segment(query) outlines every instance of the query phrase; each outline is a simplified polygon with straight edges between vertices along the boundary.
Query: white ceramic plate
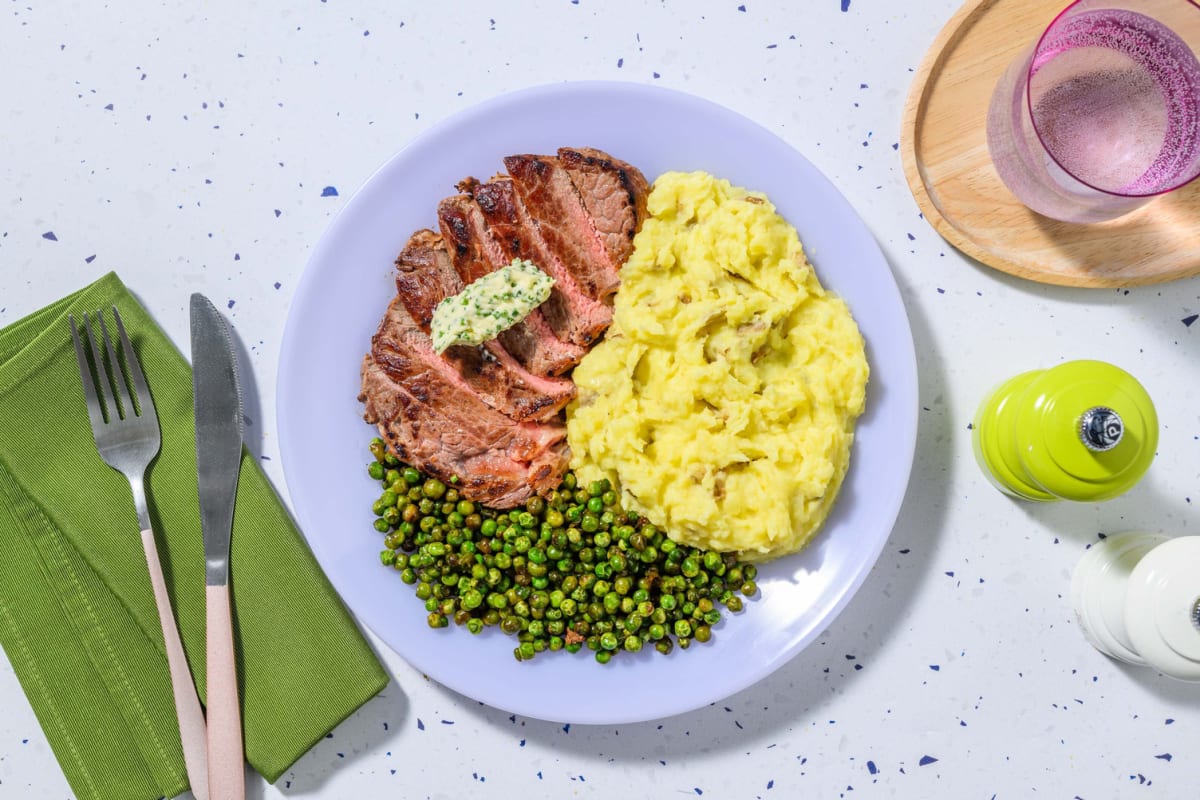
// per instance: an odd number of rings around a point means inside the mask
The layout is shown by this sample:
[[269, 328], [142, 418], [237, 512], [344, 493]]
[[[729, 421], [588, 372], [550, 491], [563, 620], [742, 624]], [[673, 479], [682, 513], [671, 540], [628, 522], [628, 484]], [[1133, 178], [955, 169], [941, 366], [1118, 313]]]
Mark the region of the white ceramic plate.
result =
[[[797, 654], [826, 628], [862, 583], [890, 534], [908, 484], [917, 427], [917, 381], [914, 349], [905, 311], [890, 269], [869, 231], [837, 189], [804, 157], [765, 129], [713, 103], [676, 92], [627, 83], [563, 83], [512, 93], [471, 108], [428, 130], [388, 161], [351, 199], [320, 240], [298, 286], [284, 335], [277, 389], [279, 435], [283, 464], [295, 513], [317, 558], [353, 613], [416, 669], [468, 697], [525, 716], [572, 723], [625, 723], [675, 715], [727, 697], [764, 677]], [[667, 170], [703, 170], [766, 193], [798, 231], [822, 282], [846, 299], [866, 339], [871, 370], [866, 412], [860, 420], [849, 472], [832, 516], [806, 552], [765, 565], [760, 571], [761, 598], [716, 626], [712, 642], [664, 657], [650, 649], [600, 666], [588, 654], [546, 653], [522, 664], [512, 657], [515, 640], [496, 631], [473, 637], [462, 629], [428, 629], [423, 603], [377, 558], [382, 545], [369, 508], [380, 489], [364, 472], [373, 428], [362, 422], [358, 393], [360, 360], [394, 290], [392, 262], [412, 231], [436, 225], [435, 206], [465, 176], [487, 177], [501, 169], [503, 155], [525, 152], [552, 153], [562, 145], [599, 147], [639, 167], [650, 180]]]

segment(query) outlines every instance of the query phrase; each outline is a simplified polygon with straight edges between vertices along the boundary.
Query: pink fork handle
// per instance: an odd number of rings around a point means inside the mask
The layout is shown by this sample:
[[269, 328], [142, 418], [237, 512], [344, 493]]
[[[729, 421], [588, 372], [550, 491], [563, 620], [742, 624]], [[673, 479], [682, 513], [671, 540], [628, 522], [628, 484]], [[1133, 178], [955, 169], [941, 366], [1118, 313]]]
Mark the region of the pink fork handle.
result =
[[209, 789], [211, 800], [245, 800], [245, 775], [241, 719], [228, 585], [217, 586], [209, 585], [206, 589], [208, 747]]
[[206, 725], [177, 628], [158, 555], [153, 531], [149, 529], [140, 532], [163, 635], [186, 770], [192, 791], [197, 800], [208, 800], [208, 770]]

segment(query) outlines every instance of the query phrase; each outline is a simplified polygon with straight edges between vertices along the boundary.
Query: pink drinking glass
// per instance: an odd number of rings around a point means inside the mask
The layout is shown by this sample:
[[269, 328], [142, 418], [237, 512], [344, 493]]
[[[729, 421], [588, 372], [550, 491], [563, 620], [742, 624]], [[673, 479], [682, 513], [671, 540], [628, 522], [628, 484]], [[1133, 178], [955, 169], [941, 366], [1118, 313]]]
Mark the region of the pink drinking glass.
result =
[[1076, 0], [1056, 17], [1034, 46], [1011, 65], [995, 89], [988, 113], [988, 146], [994, 165], [1005, 184], [1024, 205], [1048, 218], [1085, 224], [1112, 219], [1134, 210], [1159, 195], [1178, 189], [1200, 175], [1200, 44], [1200, 3], [1195, 0]]

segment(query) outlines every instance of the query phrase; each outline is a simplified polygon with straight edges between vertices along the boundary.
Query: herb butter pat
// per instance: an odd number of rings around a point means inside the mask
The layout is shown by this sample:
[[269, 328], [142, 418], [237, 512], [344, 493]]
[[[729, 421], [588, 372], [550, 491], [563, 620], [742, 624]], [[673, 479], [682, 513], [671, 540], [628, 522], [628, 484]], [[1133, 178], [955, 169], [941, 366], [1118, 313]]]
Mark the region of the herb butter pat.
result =
[[511, 264], [474, 281], [458, 294], [444, 299], [435, 308], [431, 325], [431, 336], [435, 352], [441, 353], [451, 346], [458, 344], [478, 345], [493, 338], [524, 319], [534, 309], [549, 297], [555, 280], [528, 261], [515, 258]]

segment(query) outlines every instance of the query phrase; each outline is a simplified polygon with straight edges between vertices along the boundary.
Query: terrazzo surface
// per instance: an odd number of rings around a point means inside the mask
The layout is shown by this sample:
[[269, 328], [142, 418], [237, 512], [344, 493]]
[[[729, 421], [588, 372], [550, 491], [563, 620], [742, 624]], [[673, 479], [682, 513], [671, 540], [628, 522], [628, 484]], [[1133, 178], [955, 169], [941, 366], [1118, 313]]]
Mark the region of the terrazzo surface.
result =
[[[0, 327], [115, 269], [177, 343], [187, 343], [187, 296], [202, 290], [225, 311], [247, 348], [257, 398], [246, 436], [275, 484], [284, 491], [274, 419], [276, 366], [290, 299], [312, 248], [332, 217], [378, 165], [431, 124], [480, 101], [528, 86], [577, 79], [625, 80], [681, 89], [727, 106], [782, 136], [832, 179], [863, 217], [886, 254], [907, 304], [920, 367], [920, 430], [910, 489], [892, 536], [866, 584], [818, 641], [761, 683], [702, 710], [646, 724], [592, 727], [529, 720], [480, 705], [423, 677], [376, 640], [394, 682], [271, 785], [252, 775], [248, 797], [561, 798], [572, 797], [857, 798], [1192, 798], [1200, 785], [1200, 687], [1108, 660], [1084, 641], [1069, 606], [1070, 570], [1097, 537], [1131, 528], [1194, 536], [1200, 493], [1200, 418], [1194, 400], [1200, 360], [1200, 278], [1149, 288], [1089, 291], [1040, 286], [997, 273], [958, 255], [922, 219], [904, 181], [897, 145], [903, 100], [922, 54], [958, 3], [810, 0], [801, 3], [731, 2], [342, 3], [45, 3], [22, 1], [0, 5], [0, 115], [4, 148], [0, 175]], [[1163, 426], [1158, 456], [1146, 479], [1127, 495], [1104, 504], [1032, 506], [1007, 500], [985, 482], [972, 459], [969, 424], [980, 397], [1002, 378], [1084, 356], [1103, 358], [1134, 372], [1155, 399]], [[0, 798], [66, 798], [72, 796], [7, 660], [0, 657]]]

